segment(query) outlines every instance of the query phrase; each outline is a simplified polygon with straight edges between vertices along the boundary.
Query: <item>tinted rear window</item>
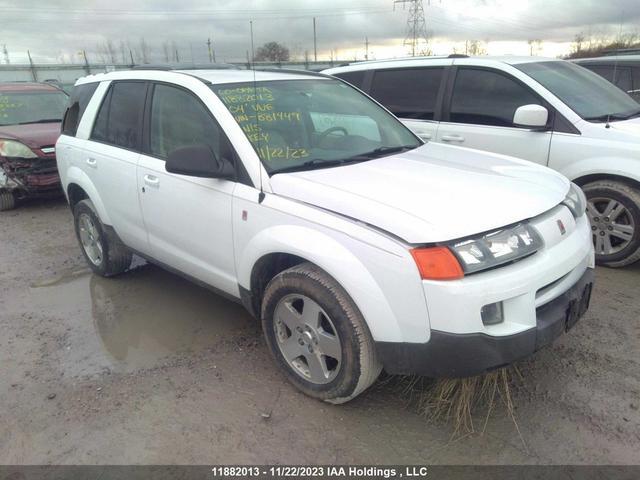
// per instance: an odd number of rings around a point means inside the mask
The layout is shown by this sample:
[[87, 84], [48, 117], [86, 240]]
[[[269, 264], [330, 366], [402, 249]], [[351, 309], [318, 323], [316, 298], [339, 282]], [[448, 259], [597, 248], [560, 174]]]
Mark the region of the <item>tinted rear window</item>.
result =
[[69, 105], [65, 114], [63, 123], [62, 132], [64, 135], [75, 136], [80, 121], [93, 94], [100, 83], [96, 82], [75, 86], [69, 99]]
[[138, 82], [121, 81], [113, 83], [104, 100], [97, 116], [91, 139], [130, 149], [138, 149], [140, 142], [141, 123], [147, 86], [146, 82]]
[[444, 69], [440, 67], [418, 68], [409, 69], [381, 70], [376, 71], [374, 77], [370, 94], [398, 117], [415, 119], [430, 120], [434, 118], [437, 99]]

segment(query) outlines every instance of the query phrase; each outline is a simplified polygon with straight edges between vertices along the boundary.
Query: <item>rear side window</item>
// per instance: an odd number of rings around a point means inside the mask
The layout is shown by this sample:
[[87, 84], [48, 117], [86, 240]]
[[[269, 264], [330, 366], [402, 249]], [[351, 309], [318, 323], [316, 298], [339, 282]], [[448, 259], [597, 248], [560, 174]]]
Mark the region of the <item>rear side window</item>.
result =
[[485, 70], [463, 68], [458, 70], [455, 82], [450, 111], [450, 122], [496, 126], [513, 127], [513, 119], [516, 109], [522, 106], [532, 104], [542, 105], [539, 98], [525, 86], [502, 74]]
[[367, 71], [355, 71], [351, 72], [344, 72], [333, 75], [344, 80], [357, 88], [362, 89], [366, 72]]
[[154, 88], [151, 110], [149, 140], [150, 154], [164, 159], [173, 151], [179, 148], [197, 145], [207, 145], [220, 158], [226, 158], [230, 160], [229, 149], [223, 139], [223, 134], [209, 112], [199, 100], [191, 94], [179, 88], [158, 84]]
[[376, 70], [370, 94], [398, 117], [405, 118], [427, 120], [432, 120], [434, 116], [438, 94], [444, 69], [440, 67], [429, 68], [384, 70]]
[[75, 136], [81, 119], [88, 104], [99, 83], [95, 82], [76, 86], [73, 90], [69, 99], [68, 107], [64, 117], [62, 129], [62, 134], [70, 136]]
[[112, 84], [104, 99], [97, 116], [92, 134], [91, 139], [129, 149], [139, 149], [141, 127], [147, 84], [143, 82], [118, 81]]

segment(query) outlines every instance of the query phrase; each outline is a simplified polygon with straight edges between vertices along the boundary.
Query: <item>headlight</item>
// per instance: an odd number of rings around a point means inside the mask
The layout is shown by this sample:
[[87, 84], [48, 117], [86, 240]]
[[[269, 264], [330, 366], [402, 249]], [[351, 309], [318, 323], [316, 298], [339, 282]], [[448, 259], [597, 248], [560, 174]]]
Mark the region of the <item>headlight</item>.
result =
[[496, 231], [475, 239], [468, 239], [449, 246], [460, 262], [465, 274], [469, 274], [488, 269], [526, 257], [536, 252], [542, 245], [542, 239], [533, 228], [526, 224], [520, 224], [511, 228]]
[[562, 203], [569, 208], [573, 215], [576, 219], [580, 217], [585, 213], [587, 204], [586, 196], [585, 195], [579, 186], [574, 183], [571, 183], [569, 192], [565, 198]]
[[17, 141], [11, 140], [0, 140], [0, 155], [6, 157], [32, 158], [36, 158], [37, 156], [31, 149], [22, 143]]

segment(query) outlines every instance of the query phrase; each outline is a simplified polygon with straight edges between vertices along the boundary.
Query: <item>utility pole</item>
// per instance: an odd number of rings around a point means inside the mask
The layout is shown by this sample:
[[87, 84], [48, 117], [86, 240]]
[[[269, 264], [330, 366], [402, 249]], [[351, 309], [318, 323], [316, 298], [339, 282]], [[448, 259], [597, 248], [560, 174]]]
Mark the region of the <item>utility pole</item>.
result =
[[369, 45], [368, 38], [369, 37], [365, 37], [365, 61], [368, 60]]
[[317, 46], [316, 27], [316, 17], [313, 17], [313, 27], [314, 47], [314, 62], [317, 62]]
[[209, 37], [206, 43], [208, 47], [208, 51], [209, 59], [210, 63], [213, 63], [213, 59], [211, 43], [211, 39]]
[[251, 62], [252, 66], [255, 59], [254, 43], [253, 30], [253, 23], [251, 19], [250, 22], [250, 26], [251, 46]]
[[411, 56], [416, 56], [416, 53], [420, 54], [422, 52], [419, 48], [421, 43], [425, 44], [423, 50], [426, 50], [428, 43], [428, 37], [426, 27], [426, 22], [422, 0], [394, 0], [394, 9], [396, 4], [402, 4], [403, 10], [408, 3], [409, 7], [409, 11], [407, 21], [407, 31], [403, 46], [410, 46]]
[[131, 66], [134, 66], [135, 64], [134, 59], [131, 48], [129, 48], [130, 59], [131, 61]]
[[86, 53], [86, 50], [83, 49], [82, 52], [85, 64], [85, 71], [88, 76], [90, 73], [90, 69], [89, 64]]

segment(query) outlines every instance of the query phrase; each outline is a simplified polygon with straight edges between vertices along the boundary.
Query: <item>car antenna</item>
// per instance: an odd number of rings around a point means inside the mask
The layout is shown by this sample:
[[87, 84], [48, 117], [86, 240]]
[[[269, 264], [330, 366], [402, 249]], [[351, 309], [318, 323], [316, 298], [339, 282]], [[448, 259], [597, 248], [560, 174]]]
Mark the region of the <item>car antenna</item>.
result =
[[[612, 83], [617, 87], [617, 78], [616, 78], [619, 59], [619, 52], [617, 52], [615, 58], [614, 64], [613, 73]], [[624, 10], [622, 10], [621, 15], [621, 19], [619, 27], [619, 39], [623, 38], [622, 37], [622, 28], [624, 16]], [[609, 112], [607, 116], [607, 120], [606, 123], [605, 128], [610, 129], [610, 121], [611, 113]]]
[[[251, 66], [253, 74], [254, 105], [254, 113], [256, 125], [256, 132], [260, 132], [261, 130], [259, 123], [258, 112], [258, 100], [255, 63], [253, 28], [253, 21], [250, 20], [251, 51]], [[258, 143], [257, 154], [259, 162], [259, 182], [260, 190], [258, 198], [258, 203], [261, 204], [265, 198], [265, 195], [263, 187], [262, 172], [263, 165], [260, 159], [260, 152], [262, 152], [261, 144], [262, 138], [258, 133]]]

